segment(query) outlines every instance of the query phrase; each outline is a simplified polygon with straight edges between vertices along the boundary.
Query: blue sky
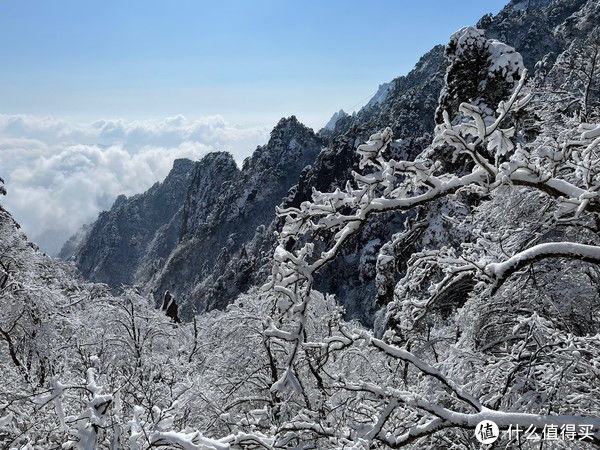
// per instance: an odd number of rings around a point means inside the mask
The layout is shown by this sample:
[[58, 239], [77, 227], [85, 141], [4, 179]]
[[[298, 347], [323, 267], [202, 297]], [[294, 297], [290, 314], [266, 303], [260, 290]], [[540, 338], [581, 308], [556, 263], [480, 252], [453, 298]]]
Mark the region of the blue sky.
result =
[[272, 125], [279, 117], [294, 114], [311, 126], [318, 127], [338, 108], [349, 109], [367, 100], [380, 84], [408, 71], [423, 53], [436, 44], [446, 42], [449, 34], [462, 26], [475, 23], [484, 13], [498, 11], [505, 2], [496, 0], [344, 1], [156, 1], [152, 0], [104, 1], [65, 1], [3, 0], [0, 4], [0, 59], [0, 113], [42, 115], [82, 120], [109, 118], [137, 119], [162, 118], [179, 114], [195, 117], [218, 114], [235, 123]]

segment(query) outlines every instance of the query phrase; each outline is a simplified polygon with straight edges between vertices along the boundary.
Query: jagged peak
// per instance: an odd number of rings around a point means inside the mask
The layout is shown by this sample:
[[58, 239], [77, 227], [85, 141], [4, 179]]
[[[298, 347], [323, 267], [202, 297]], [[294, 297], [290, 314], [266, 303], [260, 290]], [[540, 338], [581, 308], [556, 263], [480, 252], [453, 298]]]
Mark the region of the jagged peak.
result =
[[111, 208], [111, 210], [117, 208], [127, 202], [128, 198], [126, 195], [122, 194], [118, 195], [113, 204]]
[[297, 118], [295, 115], [292, 115], [288, 117], [282, 117], [277, 124], [274, 129], [285, 127], [291, 125], [301, 125], [301, 123]]
[[334, 130], [336, 125], [339, 120], [343, 118], [348, 116], [348, 114], [342, 109], [341, 109], [337, 112], [335, 112], [323, 128], [323, 130], [332, 131]]
[[234, 158], [232, 154], [226, 151], [213, 151], [203, 156], [199, 163], [201, 166], [218, 164], [219, 165], [236, 165]]
[[268, 165], [270, 166], [282, 164], [286, 164], [285, 159], [290, 149], [294, 153], [301, 153], [312, 154], [321, 141], [312, 128], [307, 127], [298, 120], [296, 116], [292, 116], [281, 118], [270, 134], [270, 138], [267, 144], [259, 147], [250, 156], [243, 160], [241, 171], [256, 170], [256, 164]]
[[175, 177], [185, 176], [187, 174], [191, 172], [195, 164], [195, 162], [189, 159], [185, 158], [178, 158], [173, 161], [172, 167], [164, 181], [166, 181]]
[[292, 116], [281, 118], [271, 132], [271, 138], [270, 143], [273, 138], [280, 138], [283, 136], [290, 134], [290, 131], [298, 132], [314, 136], [315, 135], [313, 130], [300, 122], [295, 115], [290, 115]]
[[234, 174], [239, 172], [239, 168], [232, 154], [226, 151], [213, 151], [203, 156], [196, 164], [192, 177], [191, 189], [193, 190], [202, 186], [204, 182], [200, 181], [205, 178], [209, 179], [214, 178], [216, 173], [227, 173]]
[[176, 170], [190, 168], [194, 165], [194, 161], [191, 160], [187, 158], [176, 158], [173, 163], [172, 170]]

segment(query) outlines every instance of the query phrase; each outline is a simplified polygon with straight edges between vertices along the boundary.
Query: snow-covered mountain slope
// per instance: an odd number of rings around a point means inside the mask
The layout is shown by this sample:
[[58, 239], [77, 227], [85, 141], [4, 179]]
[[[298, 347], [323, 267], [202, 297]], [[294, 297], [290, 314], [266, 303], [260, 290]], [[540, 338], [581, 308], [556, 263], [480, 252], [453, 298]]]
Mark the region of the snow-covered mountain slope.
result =
[[185, 306], [184, 311], [203, 310], [225, 306], [233, 299], [212, 295], [214, 280], [220, 277], [230, 258], [252, 239], [258, 227], [268, 225], [275, 217], [275, 208], [297, 180], [302, 169], [313, 162], [322, 147], [320, 139], [293, 116], [281, 120], [273, 130], [268, 143], [255, 151], [238, 170], [231, 155], [224, 152], [209, 154], [196, 163], [185, 160], [176, 161], [173, 169], [164, 182], [153, 186], [148, 192], [128, 198], [119, 197], [110, 211], [101, 214], [71, 257], [86, 278], [118, 288], [123, 284], [138, 284], [144, 291], [154, 293], [159, 301], [166, 290], [170, 290]]
[[[161, 232], [177, 215], [185, 200], [195, 163], [185, 159], [179, 159], [174, 162], [172, 170], [162, 183], [157, 183], [146, 192], [131, 197], [119, 196], [109, 211], [102, 212], [96, 221], [86, 233], [71, 257], [83, 275], [90, 280], [105, 283], [114, 287], [133, 283], [136, 269], [149, 250], [149, 246], [157, 233]], [[69, 250], [65, 248], [61, 253], [68, 254]]]
[[252, 156], [245, 160], [237, 176], [222, 185], [220, 192], [209, 200], [209, 208], [204, 197], [204, 180], [196, 179], [189, 192], [184, 207], [184, 225], [177, 245], [162, 268], [155, 274], [151, 282], [145, 286], [158, 296], [168, 289], [180, 299], [188, 312], [193, 309], [201, 311], [225, 306], [235, 298], [220, 290], [217, 282], [233, 259], [246, 251], [245, 246], [258, 233], [275, 218], [275, 208], [293, 185], [304, 168], [313, 162], [322, 147], [321, 140], [293, 116], [281, 120], [272, 131], [269, 142], [255, 151]]

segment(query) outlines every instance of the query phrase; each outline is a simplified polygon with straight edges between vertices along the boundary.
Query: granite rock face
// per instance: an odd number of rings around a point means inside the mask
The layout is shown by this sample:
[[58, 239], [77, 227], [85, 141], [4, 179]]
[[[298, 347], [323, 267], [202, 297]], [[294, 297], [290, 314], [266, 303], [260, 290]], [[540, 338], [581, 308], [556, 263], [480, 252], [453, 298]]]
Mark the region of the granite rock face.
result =
[[137, 267], [147, 254], [149, 247], [157, 232], [170, 222], [181, 208], [188, 190], [194, 162], [184, 159], [175, 160], [171, 171], [162, 183], [157, 183], [144, 193], [135, 195], [129, 198], [123, 195], [118, 197], [109, 211], [102, 212], [96, 221], [87, 231], [74, 250], [64, 247], [60, 255], [65, 256], [71, 253], [70, 259], [75, 262], [83, 276], [90, 280], [104, 283], [116, 288], [124, 284], [132, 284], [136, 281], [134, 275]]
[[[196, 162], [192, 171], [186, 192], [182, 195], [180, 207], [171, 220], [158, 229], [148, 247], [147, 252], [136, 269], [134, 276], [134, 281], [148, 290], [167, 263], [172, 260], [172, 254], [177, 254], [177, 249], [183, 236], [191, 236], [201, 232], [203, 226], [213, 220], [219, 196], [239, 175], [239, 171], [232, 156], [226, 152], [214, 152], [206, 155], [200, 161]], [[190, 276], [188, 270], [193, 272], [193, 268], [189, 266], [181, 276], [185, 277]], [[157, 293], [157, 299], [162, 294]]]
[[[158, 183], [146, 192], [129, 198], [119, 196], [110, 211], [103, 212], [89, 229], [83, 230], [65, 245], [61, 256], [73, 260], [85, 278], [107, 284], [116, 290], [122, 285], [136, 284], [142, 291], [153, 293], [158, 302], [168, 290], [177, 298], [184, 316], [192, 311], [202, 311], [227, 305], [232, 299], [215, 287], [235, 254], [243, 255], [247, 244], [273, 221], [276, 207], [295, 183], [303, 169], [314, 161], [322, 147], [322, 139], [292, 116], [281, 120], [273, 130], [268, 143], [260, 147], [238, 168], [232, 156], [225, 152], [212, 152], [199, 161], [178, 160], [163, 183]], [[248, 284], [239, 280], [240, 287]], [[238, 294], [237, 288], [230, 295]]]
[[322, 148], [321, 140], [293, 116], [281, 120], [274, 129], [267, 144], [258, 148], [243, 164], [231, 179], [222, 184], [220, 190], [206, 189], [202, 178], [195, 178], [183, 207], [183, 224], [178, 243], [163, 267], [147, 286], [158, 297], [167, 289], [182, 300], [184, 316], [194, 310], [201, 311], [224, 307], [233, 300], [239, 291], [250, 286], [244, 280], [243, 271], [235, 270], [241, 288], [228, 291], [219, 284], [219, 279], [229, 270], [232, 263], [239, 260], [248, 251], [247, 246], [250, 241], [275, 219], [275, 208], [297, 180], [302, 170], [313, 161]]

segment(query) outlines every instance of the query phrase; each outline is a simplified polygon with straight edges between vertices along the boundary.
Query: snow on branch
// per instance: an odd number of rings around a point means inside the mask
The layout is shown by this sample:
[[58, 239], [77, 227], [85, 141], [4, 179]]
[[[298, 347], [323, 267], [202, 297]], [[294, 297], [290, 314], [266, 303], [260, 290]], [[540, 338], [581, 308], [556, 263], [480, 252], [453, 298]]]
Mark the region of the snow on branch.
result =
[[514, 255], [501, 263], [490, 263], [485, 268], [485, 272], [493, 279], [497, 286], [501, 285], [511, 275], [521, 269], [537, 261], [548, 258], [568, 258], [593, 263], [600, 263], [600, 246], [588, 245], [572, 242], [551, 242], [536, 245]]
[[362, 337], [367, 340], [370, 344], [386, 354], [395, 358], [400, 359], [413, 365], [424, 374], [431, 376], [441, 382], [453, 392], [460, 399], [480, 412], [483, 408], [480, 401], [464, 391], [453, 383], [452, 381], [442, 374], [440, 370], [430, 365], [413, 354], [405, 350], [386, 343], [383, 341], [370, 336], [365, 332]]
[[[388, 127], [374, 134], [356, 150], [360, 157], [359, 172], [354, 172], [344, 187], [328, 193], [313, 190], [312, 199], [296, 207], [280, 208], [277, 213], [284, 221], [278, 240], [271, 277], [265, 287], [275, 301], [280, 315], [265, 326], [264, 337], [276, 340], [286, 352], [286, 364], [270, 391], [276, 395], [307, 396], [299, 368], [308, 365], [319, 384], [323, 385], [323, 377], [335, 379], [339, 389], [368, 392], [385, 400], [372, 420], [371, 426], [357, 434], [342, 428], [335, 430], [309, 420], [290, 422], [279, 430], [301, 430], [342, 440], [379, 440], [395, 448], [448, 427], [472, 428], [483, 419], [494, 420], [500, 426], [515, 424], [526, 426], [571, 423], [591, 426], [597, 438], [600, 430], [600, 419], [574, 415], [543, 415], [498, 411], [483, 405], [482, 401], [462, 388], [438, 369], [412, 353], [364, 333], [354, 336], [342, 332], [342, 336], [331, 335], [321, 343], [311, 339], [308, 313], [310, 301], [314, 298], [313, 281], [315, 273], [335, 258], [348, 240], [363, 228], [370, 216], [381, 212], [410, 210], [464, 190], [476, 190], [489, 193], [505, 185], [523, 186], [551, 196], [556, 203], [556, 220], [571, 220], [586, 214], [600, 213], [600, 181], [567, 158], [586, 160], [587, 167], [598, 163], [594, 158], [598, 137], [598, 127], [580, 128], [578, 138], [563, 142], [558, 161], [566, 170], [542, 162], [543, 156], [532, 154], [517, 138], [515, 128], [506, 126], [509, 117], [529, 104], [531, 97], [525, 84], [526, 71], [522, 70], [512, 95], [497, 106], [495, 116], [475, 105], [466, 103], [460, 105], [461, 120], [453, 120], [445, 113], [443, 122], [436, 127], [432, 148], [453, 151], [455, 157], [465, 157], [471, 160], [471, 169], [458, 175], [444, 172], [440, 162], [429, 157], [435, 152], [425, 152], [413, 161], [398, 161], [388, 158], [386, 150], [393, 140], [392, 131]], [[514, 272], [537, 260], [550, 257], [568, 257], [593, 262], [600, 262], [600, 247], [566, 242], [535, 245], [499, 263], [487, 256], [479, 260], [444, 249], [423, 252], [410, 259], [405, 282], [413, 275], [427, 280], [426, 272], [436, 267], [442, 270], [441, 280], [431, 286], [430, 292], [441, 293], [458, 278], [476, 277], [498, 285]], [[340, 375], [315, 374], [310, 352], [317, 351], [326, 359], [333, 353], [349, 350], [360, 339], [386, 356], [413, 365], [420, 373], [438, 380], [460, 405], [461, 409], [453, 409], [439, 399], [428, 401], [411, 392], [366, 382], [356, 383]], [[400, 408], [419, 409], [433, 417], [427, 422], [417, 421], [397, 436], [386, 433], [385, 424]], [[412, 301], [416, 316], [427, 307], [428, 302]], [[475, 412], [463, 412], [464, 407], [472, 408]]]

